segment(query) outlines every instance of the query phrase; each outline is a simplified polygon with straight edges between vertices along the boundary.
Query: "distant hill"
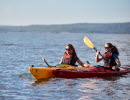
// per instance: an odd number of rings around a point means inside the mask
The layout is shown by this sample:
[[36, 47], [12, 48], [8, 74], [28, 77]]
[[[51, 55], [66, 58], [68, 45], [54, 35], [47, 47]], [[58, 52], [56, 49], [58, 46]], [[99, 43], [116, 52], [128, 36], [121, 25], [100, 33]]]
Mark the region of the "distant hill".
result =
[[130, 22], [126, 22], [128, 23], [85, 23], [69, 24], [53, 25], [37, 25], [21, 26], [0, 26], [0, 32], [53, 32], [51, 33], [55, 32], [58, 33], [63, 32], [78, 33], [124, 33], [122, 34], [126, 33], [130, 34]]

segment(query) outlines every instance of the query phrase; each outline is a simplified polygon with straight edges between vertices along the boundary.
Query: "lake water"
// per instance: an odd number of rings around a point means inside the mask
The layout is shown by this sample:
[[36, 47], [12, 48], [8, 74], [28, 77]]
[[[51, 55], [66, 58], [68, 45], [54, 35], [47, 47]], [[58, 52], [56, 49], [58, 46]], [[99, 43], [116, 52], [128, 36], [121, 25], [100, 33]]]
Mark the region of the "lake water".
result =
[[9, 32], [10, 33], [0, 33], [0, 99], [3, 100], [130, 100], [130, 74], [125, 75], [125, 77], [109, 77], [104, 79], [100, 78], [89, 78], [67, 79], [53, 78], [45, 80], [40, 81], [36, 81], [31, 75], [28, 69], [29, 66], [33, 65], [38, 66], [42, 64], [45, 65], [45, 64], [38, 55], [41, 54], [47, 60], [50, 65], [54, 65], [58, 64], [65, 51], [65, 45], [69, 43], [74, 45], [78, 56], [82, 62], [89, 61], [93, 65], [102, 65], [103, 62], [98, 63], [98, 64], [94, 62], [95, 52], [93, 49], [89, 48], [84, 44], [83, 39], [84, 36], [88, 36], [98, 50], [102, 53], [104, 52], [104, 43], [110, 42], [117, 46], [120, 52], [120, 56], [119, 57], [122, 65], [130, 65], [130, 34], [110, 34], [88, 33], [31, 33], [17, 32], [13, 33]]

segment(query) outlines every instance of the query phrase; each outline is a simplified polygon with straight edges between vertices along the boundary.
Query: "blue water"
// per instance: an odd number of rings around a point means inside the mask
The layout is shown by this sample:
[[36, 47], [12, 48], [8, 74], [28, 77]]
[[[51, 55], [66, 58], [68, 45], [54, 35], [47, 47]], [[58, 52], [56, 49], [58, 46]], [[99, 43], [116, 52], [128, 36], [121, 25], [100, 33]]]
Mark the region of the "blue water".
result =
[[45, 80], [37, 81], [33, 78], [27, 68], [32, 65], [38, 66], [42, 64], [42, 65], [46, 65], [45, 64], [38, 55], [41, 54], [45, 58], [50, 65], [54, 65], [58, 64], [62, 56], [65, 51], [65, 45], [69, 43], [74, 45], [78, 56], [82, 62], [89, 61], [93, 65], [98, 65], [103, 64], [103, 62], [95, 63], [94, 59], [95, 55], [95, 51], [92, 49], [87, 47], [83, 42], [83, 37], [88, 36], [98, 50], [102, 53], [104, 52], [104, 44], [108, 42], [112, 42], [113, 44], [117, 46], [120, 52], [120, 56], [119, 57], [122, 65], [130, 65], [130, 34], [110, 34], [88, 33], [31, 33], [17, 32], [13, 33], [9, 32], [10, 33], [0, 33], [0, 100], [15, 100], [19, 99], [24, 100], [53, 100], [95, 100], [130, 100], [130, 74], [125, 75], [125, 77], [109, 77], [104, 79], [100, 78], [88, 78], [80, 79], [82, 78], [74, 79], [67, 79], [53, 78]]

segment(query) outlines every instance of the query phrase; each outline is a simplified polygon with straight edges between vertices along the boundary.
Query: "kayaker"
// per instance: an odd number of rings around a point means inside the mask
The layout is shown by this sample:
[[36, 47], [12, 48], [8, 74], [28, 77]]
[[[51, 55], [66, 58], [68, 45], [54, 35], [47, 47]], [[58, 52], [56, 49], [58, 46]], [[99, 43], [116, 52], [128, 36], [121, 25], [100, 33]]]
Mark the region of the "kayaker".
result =
[[106, 43], [104, 49], [105, 47], [105, 51], [106, 51], [103, 56], [104, 57], [99, 57], [100, 52], [98, 50], [96, 53], [95, 61], [98, 62], [102, 60], [103, 59], [104, 60], [104, 64], [105, 68], [112, 69], [117, 71], [121, 70], [119, 68], [121, 65], [120, 61], [118, 55], [119, 57], [119, 52], [116, 46], [112, 45], [112, 43]]
[[77, 56], [75, 49], [72, 44], [67, 44], [65, 50], [65, 52], [60, 62], [60, 64], [67, 64], [75, 66], [76, 62], [82, 66], [83, 67], [88, 67], [88, 64], [85, 64], [82, 62], [80, 60]]

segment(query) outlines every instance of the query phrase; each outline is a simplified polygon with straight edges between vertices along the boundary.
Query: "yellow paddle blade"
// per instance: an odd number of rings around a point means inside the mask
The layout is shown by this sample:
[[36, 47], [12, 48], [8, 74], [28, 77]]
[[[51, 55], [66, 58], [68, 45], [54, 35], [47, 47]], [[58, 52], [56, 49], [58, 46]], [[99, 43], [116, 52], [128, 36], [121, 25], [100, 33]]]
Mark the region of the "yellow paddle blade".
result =
[[94, 48], [94, 46], [90, 40], [88, 39], [90, 38], [84, 37], [84, 42], [88, 47], [93, 48]]

